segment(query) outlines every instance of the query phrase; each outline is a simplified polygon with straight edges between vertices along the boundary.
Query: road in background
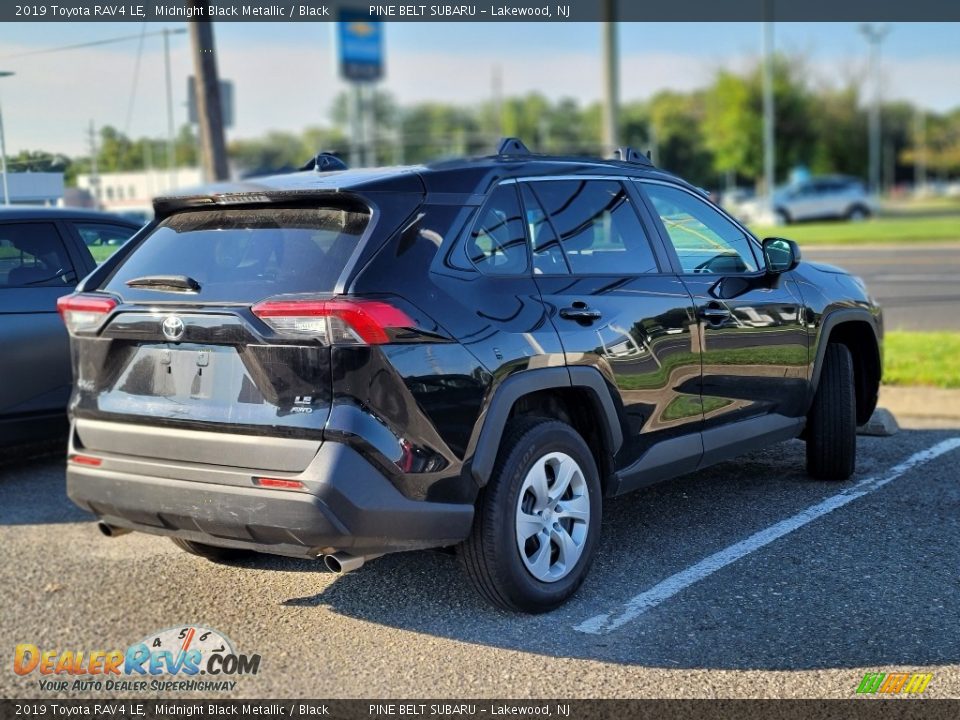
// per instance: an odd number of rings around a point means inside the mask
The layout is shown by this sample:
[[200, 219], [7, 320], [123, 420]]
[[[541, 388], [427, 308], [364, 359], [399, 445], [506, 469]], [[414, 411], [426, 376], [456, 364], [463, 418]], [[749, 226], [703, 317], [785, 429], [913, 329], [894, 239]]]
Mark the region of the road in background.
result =
[[[55, 693], [39, 690], [38, 675], [16, 676], [11, 661], [15, 644], [29, 642], [46, 649], [121, 650], [157, 630], [202, 623], [227, 635], [238, 651], [262, 655], [260, 674], [238, 678], [235, 697], [515, 698], [636, 697], [852, 697], [865, 672], [933, 672], [925, 697], [960, 697], [960, 593], [956, 592], [960, 527], [960, 454], [954, 430], [904, 431], [890, 438], [860, 437], [858, 472], [849, 482], [817, 482], [804, 475], [804, 443], [792, 441], [605, 503], [601, 546], [594, 567], [580, 593], [559, 611], [535, 617], [500, 612], [486, 605], [468, 585], [454, 556], [433, 552], [387, 555], [346, 576], [334, 576], [316, 562], [262, 556], [235, 565], [214, 564], [179, 551], [167, 539], [135, 533], [111, 540], [101, 536], [88, 516], [65, 498], [63, 460], [51, 459], [0, 468], [0, 608], [0, 648], [8, 657], [0, 671], [0, 696], [50, 698]], [[857, 493], [868, 477], [890, 481], [823, 515], [709, 573], [697, 573], [695, 583], [677, 583], [706, 559], [842, 494]], [[601, 614], [620, 612], [638, 596], [667, 583], [678, 591], [609, 633], [591, 634], [576, 629]], [[952, 449], [897, 474], [896, 466], [946, 442]]]
[[873, 295], [883, 307], [886, 330], [960, 331], [960, 243], [931, 244], [894, 246], [890, 245], [835, 247], [826, 248], [813, 246], [801, 247], [804, 259], [836, 265], [862, 277]]

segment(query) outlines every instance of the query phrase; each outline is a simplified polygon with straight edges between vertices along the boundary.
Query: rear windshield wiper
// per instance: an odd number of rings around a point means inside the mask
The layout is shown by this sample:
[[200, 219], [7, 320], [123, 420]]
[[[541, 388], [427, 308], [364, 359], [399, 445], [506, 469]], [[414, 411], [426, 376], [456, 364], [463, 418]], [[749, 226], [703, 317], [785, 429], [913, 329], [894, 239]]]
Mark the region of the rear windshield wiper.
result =
[[156, 290], [169, 290], [187, 292], [198, 292], [201, 287], [198, 281], [188, 276], [182, 275], [151, 275], [136, 278], [126, 281], [127, 286], [133, 288], [140, 288]]

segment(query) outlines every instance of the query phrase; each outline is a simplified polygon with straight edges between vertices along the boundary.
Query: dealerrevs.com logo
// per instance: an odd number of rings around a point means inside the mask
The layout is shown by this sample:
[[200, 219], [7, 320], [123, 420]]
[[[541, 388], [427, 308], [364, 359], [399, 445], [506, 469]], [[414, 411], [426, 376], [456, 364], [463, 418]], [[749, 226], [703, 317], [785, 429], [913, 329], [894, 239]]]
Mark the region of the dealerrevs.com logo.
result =
[[40, 690], [61, 692], [216, 691], [232, 691], [237, 685], [236, 677], [258, 674], [262, 656], [238, 653], [229, 639], [218, 631], [198, 625], [190, 625], [166, 629], [152, 634], [122, 650], [44, 649], [29, 643], [18, 644], [14, 651], [14, 672], [18, 675], [36, 679]]
[[916, 695], [923, 694], [933, 677], [933, 673], [914, 673], [896, 672], [892, 673], [872, 672], [865, 675], [857, 688], [856, 693], [869, 695], [876, 694], [882, 694], [889, 695], [893, 694]]

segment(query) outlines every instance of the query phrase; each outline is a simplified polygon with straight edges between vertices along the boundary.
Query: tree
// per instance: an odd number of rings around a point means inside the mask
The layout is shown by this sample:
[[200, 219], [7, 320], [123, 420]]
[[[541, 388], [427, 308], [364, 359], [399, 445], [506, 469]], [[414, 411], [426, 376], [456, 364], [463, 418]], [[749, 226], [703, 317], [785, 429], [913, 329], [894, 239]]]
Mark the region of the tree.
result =
[[[763, 117], [762, 66], [758, 63], [744, 76], [726, 70], [719, 72], [712, 86], [706, 90], [704, 119], [706, 145], [713, 155], [715, 171], [722, 173], [735, 172], [757, 180], [763, 175]], [[809, 166], [814, 145], [813, 114], [815, 99], [805, 83], [805, 65], [801, 58], [777, 55], [773, 61], [773, 87], [775, 106], [776, 150], [776, 175], [781, 178], [792, 168], [798, 165]]]

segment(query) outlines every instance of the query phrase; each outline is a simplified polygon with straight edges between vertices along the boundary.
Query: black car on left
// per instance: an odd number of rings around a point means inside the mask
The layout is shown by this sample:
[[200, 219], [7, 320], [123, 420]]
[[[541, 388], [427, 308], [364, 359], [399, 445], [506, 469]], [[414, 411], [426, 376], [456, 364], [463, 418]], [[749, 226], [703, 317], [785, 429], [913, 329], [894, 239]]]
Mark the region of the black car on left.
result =
[[73, 291], [78, 282], [130, 238], [142, 226], [128, 219], [105, 213], [85, 210], [36, 207], [0, 207], [0, 445], [9, 445], [54, 436], [66, 430], [66, 407], [72, 386], [68, 336], [57, 314], [56, 299]]

